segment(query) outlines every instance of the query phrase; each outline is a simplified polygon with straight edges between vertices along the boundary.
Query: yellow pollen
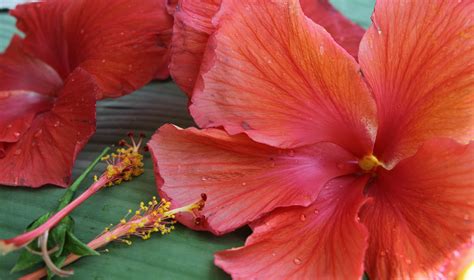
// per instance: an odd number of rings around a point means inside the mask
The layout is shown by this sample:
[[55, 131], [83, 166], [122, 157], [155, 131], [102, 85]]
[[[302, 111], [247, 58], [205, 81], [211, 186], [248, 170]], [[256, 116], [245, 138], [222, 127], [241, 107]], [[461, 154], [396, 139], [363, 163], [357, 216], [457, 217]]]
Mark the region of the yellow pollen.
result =
[[360, 168], [365, 171], [370, 171], [379, 166], [383, 166], [383, 163], [378, 160], [375, 156], [371, 154], [372, 155], [367, 155], [360, 159], [358, 163]]

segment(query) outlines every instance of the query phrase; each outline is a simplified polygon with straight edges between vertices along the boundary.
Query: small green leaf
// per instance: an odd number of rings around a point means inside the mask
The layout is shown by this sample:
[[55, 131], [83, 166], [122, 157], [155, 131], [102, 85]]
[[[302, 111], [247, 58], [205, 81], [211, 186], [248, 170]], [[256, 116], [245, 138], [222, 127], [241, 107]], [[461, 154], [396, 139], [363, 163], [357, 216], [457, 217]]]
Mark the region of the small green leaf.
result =
[[67, 234], [67, 240], [65, 246], [65, 250], [66, 250], [76, 255], [81, 256], [89, 256], [96, 255], [94, 256], [100, 255], [98, 252], [91, 248], [81, 241], [70, 231], [68, 231]]
[[30, 268], [35, 265], [41, 262], [42, 260], [41, 256], [34, 254], [33, 254], [26, 250], [24, 250], [20, 255], [20, 256], [14, 267], [11, 269], [11, 273], [21, 271]]
[[35, 220], [30, 224], [27, 227], [26, 231], [30, 231], [38, 227], [42, 224], [47, 221], [47, 220], [52, 214], [52, 212], [49, 212], [44, 214]]
[[50, 232], [50, 240], [48, 241], [52, 242], [50, 247], [55, 246], [57, 246], [57, 250], [54, 254], [54, 256], [59, 256], [62, 254], [66, 239], [66, 234], [68, 231], [72, 231], [74, 223], [74, 222], [70, 216], [66, 216], [65, 218], [58, 223], [56, 227], [53, 228]]

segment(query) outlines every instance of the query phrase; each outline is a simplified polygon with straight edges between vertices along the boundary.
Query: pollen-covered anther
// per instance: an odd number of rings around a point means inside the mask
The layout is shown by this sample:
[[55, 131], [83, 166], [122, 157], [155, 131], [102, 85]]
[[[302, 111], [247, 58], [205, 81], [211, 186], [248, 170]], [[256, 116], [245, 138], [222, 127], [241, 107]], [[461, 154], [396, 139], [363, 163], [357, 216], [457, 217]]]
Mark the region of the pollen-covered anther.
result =
[[380, 166], [384, 167], [384, 164], [380, 161], [373, 155], [371, 154], [372, 155], [367, 155], [362, 158], [358, 161], [358, 164], [361, 169], [366, 172], [369, 172], [374, 170], [378, 167]]
[[116, 185], [129, 180], [144, 173], [143, 155], [141, 154], [143, 149], [141, 146], [143, 141], [142, 133], [136, 142], [133, 136], [133, 133], [129, 133], [130, 143], [124, 140], [119, 140], [119, 148], [113, 153], [102, 158], [107, 164], [106, 170], [103, 175], [107, 180], [107, 186]]
[[[176, 228], [174, 227], [176, 214], [185, 213], [191, 213], [194, 217], [196, 222], [202, 223], [204, 221], [204, 217], [198, 212], [203, 209], [205, 201], [208, 198], [203, 194], [199, 200], [188, 205], [175, 209], [171, 209], [171, 203], [165, 199], [158, 200], [155, 196], [148, 203], [141, 202], [138, 209], [135, 212], [130, 209], [125, 217], [122, 218], [117, 225], [106, 228], [98, 238], [103, 238], [106, 243], [113, 241], [119, 241], [131, 246], [132, 242], [128, 239], [132, 236], [137, 236], [145, 240], [150, 238], [153, 233], [158, 232], [163, 235], [169, 233]], [[130, 218], [129, 216], [133, 214]]]

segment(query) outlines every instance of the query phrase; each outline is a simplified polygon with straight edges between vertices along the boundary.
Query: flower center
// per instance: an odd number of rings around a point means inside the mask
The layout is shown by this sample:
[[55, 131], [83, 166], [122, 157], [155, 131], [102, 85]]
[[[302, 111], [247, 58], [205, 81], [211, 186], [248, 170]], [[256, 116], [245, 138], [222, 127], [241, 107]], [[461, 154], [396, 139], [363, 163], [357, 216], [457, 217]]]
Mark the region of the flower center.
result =
[[367, 172], [371, 171], [378, 167], [379, 166], [384, 166], [383, 163], [378, 160], [374, 155], [370, 154], [365, 156], [358, 161], [359, 167], [363, 170]]

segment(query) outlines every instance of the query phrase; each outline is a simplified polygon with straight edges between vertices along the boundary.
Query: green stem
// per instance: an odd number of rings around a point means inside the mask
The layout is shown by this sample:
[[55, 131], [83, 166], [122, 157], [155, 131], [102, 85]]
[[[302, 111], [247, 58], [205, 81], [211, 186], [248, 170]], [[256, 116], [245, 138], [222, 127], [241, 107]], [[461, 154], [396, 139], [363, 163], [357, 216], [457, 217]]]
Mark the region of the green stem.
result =
[[59, 211], [69, 204], [73, 197], [77, 189], [82, 182], [89, 174], [93, 169], [100, 161], [102, 157], [106, 155], [110, 149], [109, 147], [106, 147], [102, 152], [87, 168], [73, 183], [66, 191], [59, 201], [59, 204], [56, 210], [57, 213]]

